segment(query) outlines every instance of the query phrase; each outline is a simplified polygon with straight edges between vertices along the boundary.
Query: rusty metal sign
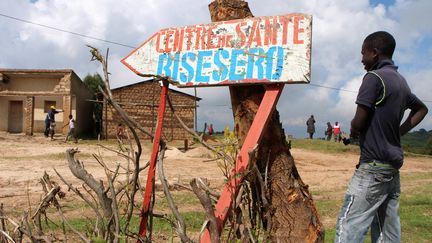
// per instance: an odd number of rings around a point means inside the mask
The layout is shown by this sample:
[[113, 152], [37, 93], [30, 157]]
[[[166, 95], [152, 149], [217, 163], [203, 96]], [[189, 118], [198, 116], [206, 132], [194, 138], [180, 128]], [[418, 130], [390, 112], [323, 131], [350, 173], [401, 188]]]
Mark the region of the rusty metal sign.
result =
[[312, 16], [304, 14], [288, 14], [288, 15], [252, 18], [175, 28], [162, 29], [123, 59], [122, 63], [139, 75], [152, 77], [157, 76], [166, 77], [177, 86], [184, 87], [246, 84], [261, 83], [309, 83], [310, 77]]

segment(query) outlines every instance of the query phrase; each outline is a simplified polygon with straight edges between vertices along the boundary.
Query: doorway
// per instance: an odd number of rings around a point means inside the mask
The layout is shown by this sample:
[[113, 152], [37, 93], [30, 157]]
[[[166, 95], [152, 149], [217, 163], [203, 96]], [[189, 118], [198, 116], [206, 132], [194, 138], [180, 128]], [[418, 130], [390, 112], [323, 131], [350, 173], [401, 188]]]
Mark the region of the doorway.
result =
[[8, 132], [13, 133], [22, 133], [23, 131], [23, 102], [21, 101], [9, 101], [8, 125]]

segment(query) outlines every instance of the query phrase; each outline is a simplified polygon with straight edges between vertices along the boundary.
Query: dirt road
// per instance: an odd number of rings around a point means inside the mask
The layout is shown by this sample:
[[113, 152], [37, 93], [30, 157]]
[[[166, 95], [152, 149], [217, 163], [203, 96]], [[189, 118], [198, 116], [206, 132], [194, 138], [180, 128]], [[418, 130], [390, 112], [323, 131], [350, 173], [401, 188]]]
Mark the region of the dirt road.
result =
[[[64, 143], [62, 137], [57, 137], [55, 141], [46, 140], [41, 133], [31, 137], [20, 135], [13, 135], [6, 133], [0, 133], [0, 202], [4, 204], [5, 208], [25, 206], [28, 201], [28, 195], [30, 195], [30, 201], [38, 200], [42, 194], [42, 190], [39, 181], [45, 171], [58, 181], [54, 168], [66, 179], [75, 184], [80, 185], [79, 181], [71, 174], [67, 164], [65, 151], [69, 148], [77, 148], [81, 151], [76, 157], [84, 162], [85, 166], [95, 177], [103, 179], [105, 175], [101, 167], [92, 156], [93, 153], [100, 153], [106, 163], [113, 165], [119, 163], [126, 167], [125, 161], [121, 157], [98, 146], [95, 141], [81, 141], [77, 144], [69, 143]], [[339, 155], [308, 151], [294, 147], [291, 151], [294, 157], [299, 171], [304, 182], [309, 185], [312, 191], [330, 191], [342, 194], [354, 170], [358, 155], [346, 153]], [[223, 183], [223, 177], [215, 161], [206, 162], [213, 156], [203, 147], [196, 147], [184, 153], [173, 146], [166, 153], [164, 165], [166, 177], [171, 182], [177, 182], [188, 184], [192, 178], [198, 176], [207, 178], [210, 182], [212, 188], [220, 188]], [[423, 157], [407, 157], [402, 172], [432, 171], [432, 159]], [[148, 146], [144, 148], [141, 164], [146, 163], [150, 155], [150, 150]], [[112, 141], [105, 145], [116, 150], [116, 144]], [[141, 179], [144, 183], [147, 172], [143, 172]]]

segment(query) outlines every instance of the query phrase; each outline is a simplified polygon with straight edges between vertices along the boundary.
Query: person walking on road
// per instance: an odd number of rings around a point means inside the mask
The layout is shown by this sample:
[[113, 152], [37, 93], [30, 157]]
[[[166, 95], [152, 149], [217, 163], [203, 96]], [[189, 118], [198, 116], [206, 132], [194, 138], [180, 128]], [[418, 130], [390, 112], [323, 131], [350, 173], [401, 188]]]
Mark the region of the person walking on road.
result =
[[74, 120], [72, 115], [70, 113], [69, 117], [69, 121], [67, 125], [66, 123], [66, 126], [69, 125], [69, 130], [67, 135], [65, 139], [65, 142], [67, 142], [70, 137], [74, 139], [74, 143], [77, 143], [78, 141], [77, 137], [75, 133], [75, 120]]
[[309, 135], [309, 139], [313, 139], [313, 135], [315, 132], [315, 120], [313, 115], [311, 115], [309, 119], [308, 119], [306, 123], [307, 127], [307, 132]]

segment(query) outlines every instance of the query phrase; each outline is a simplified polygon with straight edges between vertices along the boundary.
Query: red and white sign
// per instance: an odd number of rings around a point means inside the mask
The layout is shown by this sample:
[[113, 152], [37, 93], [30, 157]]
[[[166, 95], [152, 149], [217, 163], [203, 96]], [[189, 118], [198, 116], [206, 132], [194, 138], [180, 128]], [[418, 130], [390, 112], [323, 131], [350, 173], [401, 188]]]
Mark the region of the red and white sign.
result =
[[167, 77], [178, 86], [206, 86], [263, 83], [287, 83], [310, 82], [310, 77], [312, 16], [303, 14], [290, 14], [279, 16], [250, 18], [184, 27], [163, 29], [158, 32], [121, 61], [138, 75], [151, 77], [156, 76]]

